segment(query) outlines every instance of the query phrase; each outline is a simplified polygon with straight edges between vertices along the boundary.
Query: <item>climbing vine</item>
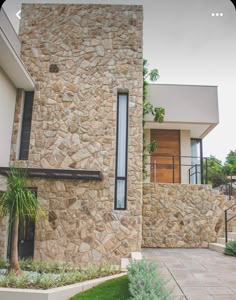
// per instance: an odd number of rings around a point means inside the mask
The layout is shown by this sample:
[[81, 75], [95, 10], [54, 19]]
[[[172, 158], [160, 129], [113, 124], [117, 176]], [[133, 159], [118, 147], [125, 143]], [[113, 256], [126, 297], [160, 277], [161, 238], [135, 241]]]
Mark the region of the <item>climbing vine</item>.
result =
[[[157, 81], [159, 77], [159, 73], [157, 69], [155, 69], [149, 70], [148, 66], [148, 62], [145, 58], [143, 61], [143, 127], [144, 129], [145, 121], [145, 116], [152, 113], [154, 121], [157, 122], [162, 123], [164, 120], [165, 113], [165, 109], [161, 107], [154, 107], [148, 100], [148, 86], [150, 81], [153, 82]], [[148, 160], [148, 156], [152, 153], [157, 150], [157, 144], [155, 140], [148, 144], [146, 142], [145, 138], [145, 134], [143, 134], [143, 177], [145, 180], [148, 176], [147, 165]]]

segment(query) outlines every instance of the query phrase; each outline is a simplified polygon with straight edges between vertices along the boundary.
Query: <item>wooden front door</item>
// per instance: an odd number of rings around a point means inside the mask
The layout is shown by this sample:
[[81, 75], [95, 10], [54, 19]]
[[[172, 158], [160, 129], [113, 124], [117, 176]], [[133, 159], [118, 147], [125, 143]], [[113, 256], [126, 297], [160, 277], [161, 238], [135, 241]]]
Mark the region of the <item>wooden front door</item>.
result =
[[157, 150], [151, 154], [151, 182], [166, 183], [180, 183], [180, 130], [167, 130], [151, 129], [151, 141], [155, 140], [157, 143]]

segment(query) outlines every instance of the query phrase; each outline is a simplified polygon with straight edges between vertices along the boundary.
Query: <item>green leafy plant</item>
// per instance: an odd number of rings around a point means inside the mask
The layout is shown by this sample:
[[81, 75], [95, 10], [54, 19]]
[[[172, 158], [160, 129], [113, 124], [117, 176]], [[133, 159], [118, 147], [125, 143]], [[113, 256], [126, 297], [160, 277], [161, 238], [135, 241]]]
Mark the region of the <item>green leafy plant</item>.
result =
[[232, 151], [232, 149], [228, 154], [225, 161], [224, 168], [227, 175], [235, 175], [236, 173], [236, 150]]
[[19, 222], [27, 217], [34, 220], [37, 218], [39, 212], [43, 212], [34, 193], [26, 187], [27, 178], [25, 173], [20, 169], [15, 168], [11, 168], [9, 175], [7, 179], [7, 190], [1, 195], [0, 202], [0, 217], [9, 216], [10, 231], [12, 229], [12, 233], [11, 254], [10, 259], [9, 272], [14, 272], [18, 274], [22, 273], [19, 263], [18, 256], [18, 240]]
[[22, 270], [32, 271], [40, 273], [52, 273], [69, 272], [77, 269], [75, 267], [71, 264], [63, 262], [59, 262], [51, 261], [53, 262], [48, 261], [44, 261], [32, 260], [32, 258], [28, 258], [26, 259], [20, 260], [19, 263]]
[[220, 160], [211, 155], [206, 161], [205, 159], [203, 164], [204, 174], [205, 179], [207, 174], [207, 178], [208, 182], [206, 183], [211, 183], [214, 188], [223, 184], [226, 184], [228, 180], [223, 166]]
[[128, 269], [129, 286], [129, 290], [132, 297], [128, 300], [157, 300], [155, 299], [163, 300], [167, 300], [171, 299], [171, 292], [166, 289], [165, 286], [166, 283], [160, 275], [157, 264], [153, 263], [154, 262], [149, 262], [144, 259], [131, 263]]
[[4, 260], [0, 258], [0, 269], [4, 269], [9, 267], [9, 262]]
[[[155, 122], [157, 122], [161, 123], [164, 121], [165, 113], [165, 109], [161, 107], [154, 107], [148, 100], [148, 89], [149, 81], [153, 82], [157, 80], [159, 77], [159, 71], [156, 69], [149, 70], [148, 66], [148, 62], [145, 58], [143, 61], [143, 128], [145, 124], [144, 120], [146, 115], [151, 114], [152, 114]], [[150, 144], [146, 144], [145, 136], [143, 136], [143, 178], [146, 179], [148, 175], [148, 173], [146, 169], [148, 156], [155, 151], [156, 151], [157, 147], [157, 142], [152, 140]]]
[[236, 256], [236, 240], [232, 240], [232, 241], [227, 242], [226, 247], [224, 253], [226, 255], [232, 256]]
[[15, 273], [11, 273], [5, 276], [3, 275], [0, 276], [0, 286], [3, 287], [24, 288], [26, 288], [27, 287], [28, 277], [26, 274], [21, 274], [21, 276], [19, 276]]

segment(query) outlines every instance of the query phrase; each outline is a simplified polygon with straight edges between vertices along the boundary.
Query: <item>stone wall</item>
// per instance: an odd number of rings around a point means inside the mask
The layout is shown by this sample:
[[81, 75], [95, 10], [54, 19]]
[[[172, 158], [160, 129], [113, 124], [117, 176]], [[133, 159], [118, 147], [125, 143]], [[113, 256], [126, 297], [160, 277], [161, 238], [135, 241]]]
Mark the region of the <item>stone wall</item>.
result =
[[139, 215], [135, 216], [131, 204], [127, 211], [118, 212], [113, 210], [113, 199], [109, 198], [108, 191], [100, 182], [85, 182], [50, 180], [32, 180], [29, 185], [38, 187], [38, 196], [40, 201], [49, 213], [46, 219], [40, 219], [37, 223], [35, 250], [35, 258], [68, 261], [72, 261], [79, 265], [85, 265], [92, 262], [115, 262], [119, 263], [121, 257], [128, 257], [131, 251], [135, 251], [140, 250], [141, 242], [141, 221]]
[[[51, 259], [69, 261], [82, 265], [93, 262], [110, 261], [118, 262], [120, 258], [129, 256], [131, 251], [139, 251], [141, 246], [142, 179], [142, 21], [142, 6], [77, 5], [23, 4], [21, 13], [20, 36], [22, 43], [22, 58], [36, 85], [33, 110], [29, 159], [26, 163], [29, 167], [48, 168], [64, 168], [100, 170], [105, 178], [101, 182], [69, 180], [34, 180], [28, 184], [38, 188], [38, 198], [47, 210], [47, 218], [39, 220], [36, 225], [35, 254], [36, 259]], [[127, 211], [114, 211], [114, 202], [117, 92], [128, 91], [131, 104], [129, 110], [128, 178]], [[54, 63], [58, 72], [53, 73], [48, 70]], [[13, 141], [17, 138], [14, 130]], [[19, 121], [16, 115], [15, 122]], [[16, 123], [14, 128], [19, 128]]]
[[224, 224], [223, 222], [224, 214], [223, 210], [226, 206], [225, 196], [216, 191], [212, 190], [210, 186], [204, 185], [172, 184], [159, 184], [145, 183], [143, 187], [143, 247], [207, 247], [209, 242], [214, 242], [223, 229]]

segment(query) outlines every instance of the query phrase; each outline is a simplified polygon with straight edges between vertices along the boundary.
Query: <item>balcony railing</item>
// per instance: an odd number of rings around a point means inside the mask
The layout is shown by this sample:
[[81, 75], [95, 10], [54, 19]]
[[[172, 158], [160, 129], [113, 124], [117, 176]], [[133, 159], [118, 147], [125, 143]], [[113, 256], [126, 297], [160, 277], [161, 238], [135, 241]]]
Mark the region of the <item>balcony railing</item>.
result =
[[189, 183], [196, 184], [207, 183], [207, 178], [203, 176], [203, 161], [205, 158], [190, 156], [179, 156], [157, 155], [150, 155], [147, 159], [147, 166], [146, 168], [150, 176], [152, 182], [158, 182], [181, 183], [181, 175], [187, 177]]
[[[212, 174], [212, 170], [211, 165], [213, 158], [202, 157], [194, 156], [179, 156], [157, 155], [149, 155], [146, 160], [146, 170], [150, 177], [150, 182], [163, 183], [178, 183], [201, 184], [213, 184], [213, 188], [214, 187], [221, 191], [225, 194], [228, 195], [230, 200], [232, 196], [236, 196], [236, 184], [234, 185], [232, 177], [227, 177], [227, 175], [219, 172], [217, 176], [220, 177], [213, 177], [216, 176]], [[222, 168], [222, 166], [218, 160], [213, 161]]]

